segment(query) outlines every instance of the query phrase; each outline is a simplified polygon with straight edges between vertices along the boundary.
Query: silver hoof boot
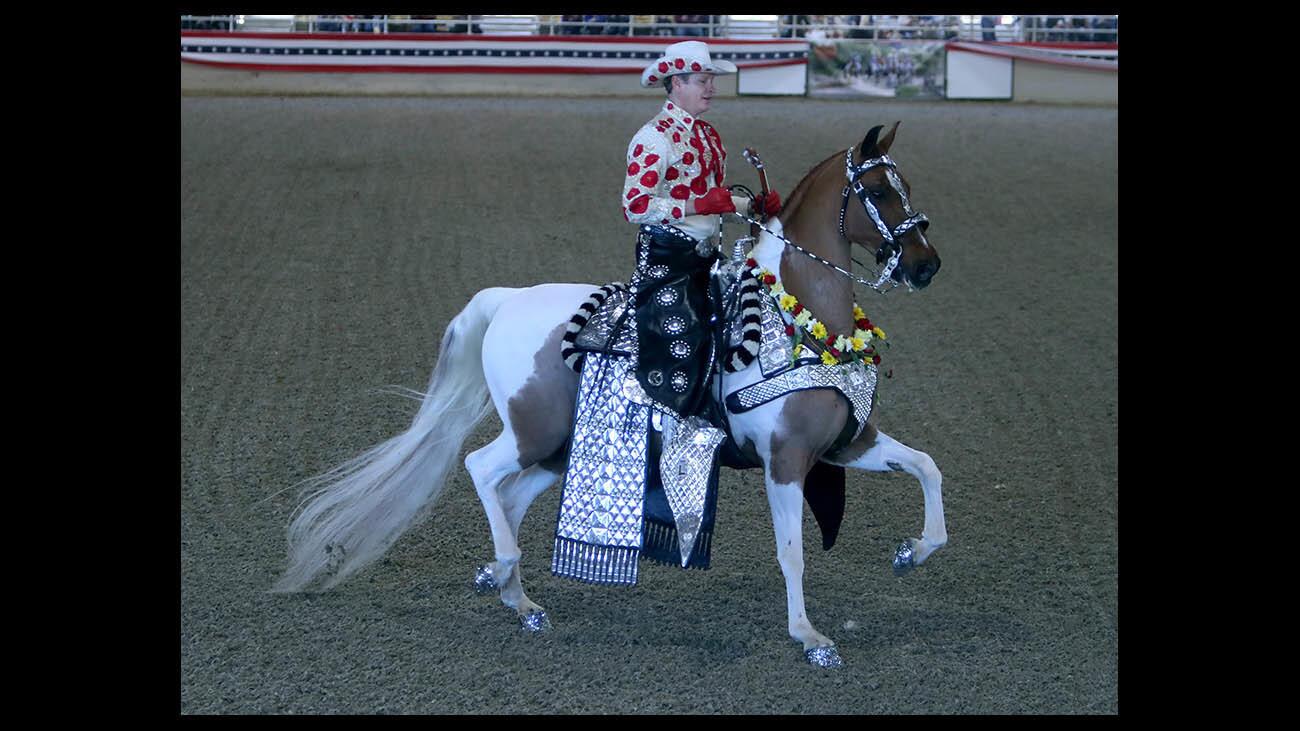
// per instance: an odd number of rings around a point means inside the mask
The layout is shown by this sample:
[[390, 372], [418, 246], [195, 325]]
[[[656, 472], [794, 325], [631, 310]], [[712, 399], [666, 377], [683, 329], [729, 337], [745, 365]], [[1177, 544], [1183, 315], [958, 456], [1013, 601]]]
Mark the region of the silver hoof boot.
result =
[[543, 610], [534, 610], [525, 615], [520, 615], [520, 621], [523, 630], [532, 633], [538, 633], [543, 632], [551, 628], [551, 624], [547, 613]]
[[900, 577], [905, 575], [915, 568], [914, 555], [914, 545], [912, 539], [905, 539], [901, 545], [897, 548], [892, 564], [894, 574]]
[[490, 565], [483, 565], [478, 568], [476, 572], [473, 584], [475, 592], [480, 595], [498, 594], [501, 588], [495, 579], [491, 569]]
[[805, 657], [810, 664], [825, 668], [835, 668], [842, 667], [844, 663], [836, 647], [831, 646], [813, 648], [805, 651]]

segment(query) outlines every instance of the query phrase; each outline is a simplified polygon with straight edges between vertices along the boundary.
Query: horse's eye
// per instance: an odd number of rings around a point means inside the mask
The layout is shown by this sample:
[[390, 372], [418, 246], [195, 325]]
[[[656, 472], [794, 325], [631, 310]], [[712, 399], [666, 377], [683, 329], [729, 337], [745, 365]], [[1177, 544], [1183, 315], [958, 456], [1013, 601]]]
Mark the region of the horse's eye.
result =
[[878, 200], [883, 199], [885, 195], [884, 191], [876, 190], [868, 190], [869, 194], [874, 198]]

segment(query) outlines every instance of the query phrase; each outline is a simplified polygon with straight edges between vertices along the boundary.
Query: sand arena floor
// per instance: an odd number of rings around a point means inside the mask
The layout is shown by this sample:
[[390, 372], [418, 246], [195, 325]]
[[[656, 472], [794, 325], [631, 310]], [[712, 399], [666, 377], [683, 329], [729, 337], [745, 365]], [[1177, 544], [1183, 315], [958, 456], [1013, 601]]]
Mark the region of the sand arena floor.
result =
[[[723, 472], [712, 570], [692, 573], [647, 563], [635, 588], [595, 587], [552, 577], [548, 570], [559, 488], [539, 497], [520, 530], [525, 587], [553, 616], [551, 634], [525, 636], [507, 608], [470, 590], [473, 568], [493, 555], [486, 521], [466, 472], [458, 468], [439, 508], [378, 563], [331, 593], [287, 596], [268, 594], [285, 556], [284, 528], [296, 501], [291, 485], [406, 429], [417, 404], [377, 391], [388, 384], [424, 388], [444, 326], [481, 287], [555, 281], [624, 281], [633, 262], [632, 231], [617, 209], [626, 140], [656, 109], [642, 100], [439, 98], [183, 98], [181, 102], [181, 713], [1113, 713], [1118, 711], [1118, 109], [1004, 104], [728, 99], [710, 116], [733, 152], [729, 183], [757, 184], [738, 152], [749, 144], [764, 154], [775, 187], [785, 194], [816, 161], [859, 140], [871, 125], [903, 121], [892, 154], [912, 184], [914, 205], [928, 214], [944, 267], [929, 290], [858, 298], [890, 335], [893, 379], [881, 381], [875, 421], [882, 430], [933, 456], [942, 471], [950, 543], [909, 577], [894, 578], [888, 564], [898, 539], [921, 532], [920, 486], [909, 475], [850, 472], [847, 515], [836, 547], [823, 553], [811, 514], [805, 513], [805, 594], [812, 624], [836, 641], [848, 666], [835, 672], [807, 666], [786, 631], [786, 600], [760, 473]], [[470, 437], [465, 452], [487, 443], [500, 426], [493, 416]]]

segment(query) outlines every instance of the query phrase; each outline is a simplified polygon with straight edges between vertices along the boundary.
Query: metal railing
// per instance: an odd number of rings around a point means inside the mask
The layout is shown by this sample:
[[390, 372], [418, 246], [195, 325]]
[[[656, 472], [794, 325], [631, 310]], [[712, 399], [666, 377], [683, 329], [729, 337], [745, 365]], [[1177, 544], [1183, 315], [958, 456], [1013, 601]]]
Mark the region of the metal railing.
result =
[[535, 35], [767, 38], [805, 38], [813, 41], [834, 39], [1068, 42], [1098, 42], [1118, 44], [1118, 15], [926, 16], [852, 16], [784, 15], [780, 16], [544, 15], [297, 15], [268, 16], [242, 15], [203, 16], [181, 15], [181, 30], [264, 31], [330, 33], [443, 33]]

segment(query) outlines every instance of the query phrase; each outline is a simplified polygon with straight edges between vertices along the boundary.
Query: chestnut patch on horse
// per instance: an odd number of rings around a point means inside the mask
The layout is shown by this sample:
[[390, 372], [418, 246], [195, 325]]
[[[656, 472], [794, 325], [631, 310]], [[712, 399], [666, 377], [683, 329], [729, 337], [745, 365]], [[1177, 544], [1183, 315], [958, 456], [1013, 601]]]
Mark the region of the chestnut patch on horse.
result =
[[835, 461], [844, 464], [851, 464], [860, 458], [876, 444], [878, 431], [874, 425], [868, 422], [859, 436], [833, 456]]
[[519, 463], [523, 467], [545, 461], [544, 468], [552, 472], [564, 470], [563, 451], [569, 435], [579, 379], [557, 355], [567, 324], [561, 324], [550, 332], [540, 350], [535, 354], [533, 373], [516, 394], [509, 398], [507, 405], [510, 423], [519, 451]]
[[832, 390], [812, 390], [799, 393], [799, 398], [787, 398], [778, 419], [779, 429], [773, 432], [770, 444], [771, 463], [769, 468], [774, 482], [780, 484], [801, 483], [814, 464], [839, 435], [848, 417], [848, 408], [842, 396]]

